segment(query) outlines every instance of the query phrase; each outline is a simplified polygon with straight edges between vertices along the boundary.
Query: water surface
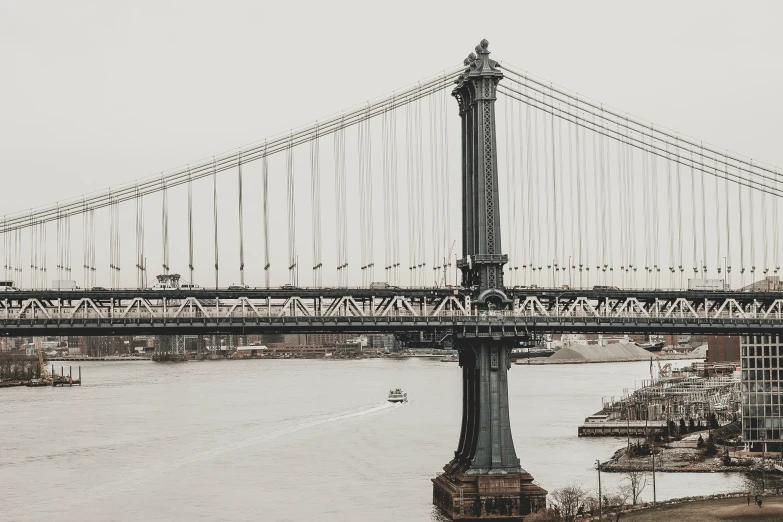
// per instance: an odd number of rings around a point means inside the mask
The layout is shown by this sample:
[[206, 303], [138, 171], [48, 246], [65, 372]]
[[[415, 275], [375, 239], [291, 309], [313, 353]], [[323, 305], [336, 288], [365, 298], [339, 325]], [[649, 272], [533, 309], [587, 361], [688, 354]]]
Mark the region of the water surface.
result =
[[[160, 365], [152, 362], [82, 363], [85, 386], [69, 388], [0, 389], [0, 521], [34, 521], [54, 516], [87, 521], [367, 521], [424, 521], [441, 519], [431, 506], [431, 479], [453, 455], [458, 437], [461, 412], [461, 371], [457, 364], [424, 359], [373, 359], [352, 361], [294, 360], [207, 361]], [[615, 396], [649, 375], [649, 362], [581, 365], [513, 366], [509, 375], [512, 426], [516, 448], [524, 467], [548, 490], [574, 483], [597, 489], [596, 459], [606, 460], [625, 439], [578, 439], [576, 426], [600, 407], [601, 396]], [[741, 489], [741, 477], [718, 474], [658, 474], [658, 499]], [[395, 406], [384, 401], [389, 389], [398, 387], [408, 392], [410, 403]], [[602, 474], [604, 488], [614, 488], [622, 476]]]

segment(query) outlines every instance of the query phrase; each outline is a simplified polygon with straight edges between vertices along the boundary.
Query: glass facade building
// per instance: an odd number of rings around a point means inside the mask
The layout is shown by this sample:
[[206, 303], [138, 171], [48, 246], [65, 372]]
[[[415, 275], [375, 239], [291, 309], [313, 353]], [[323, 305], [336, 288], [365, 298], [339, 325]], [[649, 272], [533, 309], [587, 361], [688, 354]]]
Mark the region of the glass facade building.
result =
[[781, 436], [783, 432], [783, 400], [781, 400], [781, 381], [783, 381], [783, 348], [780, 335], [754, 335], [752, 336], [743, 336], [741, 340], [741, 384], [742, 406], [742, 426], [743, 442], [749, 451], [781, 451]]

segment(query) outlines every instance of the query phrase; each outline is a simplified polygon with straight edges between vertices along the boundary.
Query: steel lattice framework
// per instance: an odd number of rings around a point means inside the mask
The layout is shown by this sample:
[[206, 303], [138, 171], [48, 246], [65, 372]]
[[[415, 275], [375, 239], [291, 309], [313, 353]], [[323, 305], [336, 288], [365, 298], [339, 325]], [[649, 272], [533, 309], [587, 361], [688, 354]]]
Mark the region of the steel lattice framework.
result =
[[733, 292], [549, 290], [512, 290], [508, 292], [512, 305], [507, 310], [487, 310], [474, 301], [470, 290], [445, 288], [372, 290], [364, 288], [313, 289], [203, 290], [24, 291], [8, 293], [0, 301], [0, 327], [5, 336], [66, 335], [221, 333], [298, 333], [328, 331], [365, 332], [391, 332], [453, 328], [458, 337], [493, 335], [521, 337], [533, 330], [557, 333], [661, 333], [720, 334], [757, 332], [774, 333], [783, 327], [783, 292]]

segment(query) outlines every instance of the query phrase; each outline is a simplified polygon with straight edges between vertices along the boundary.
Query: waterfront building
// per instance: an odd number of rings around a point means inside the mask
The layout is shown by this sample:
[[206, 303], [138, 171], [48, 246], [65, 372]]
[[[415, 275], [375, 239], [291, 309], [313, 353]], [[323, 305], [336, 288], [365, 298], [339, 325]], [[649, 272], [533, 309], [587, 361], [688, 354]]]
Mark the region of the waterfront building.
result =
[[318, 333], [314, 334], [306, 334], [306, 344], [316, 345], [317, 344], [334, 347], [340, 344], [344, 344], [351, 336], [350, 334], [330, 333]]
[[292, 344], [284, 343], [271, 343], [267, 345], [267, 353], [274, 355], [289, 354], [293, 356], [304, 357], [323, 357], [327, 354], [335, 351], [334, 347], [319, 345]]
[[722, 335], [720, 336], [707, 336], [706, 340], [708, 348], [707, 359], [708, 363], [740, 363], [740, 337], [735, 335]]
[[782, 451], [781, 436], [783, 429], [780, 394], [783, 375], [783, 347], [780, 336], [759, 335], [741, 337], [741, 358], [742, 430], [743, 441], [748, 451]]

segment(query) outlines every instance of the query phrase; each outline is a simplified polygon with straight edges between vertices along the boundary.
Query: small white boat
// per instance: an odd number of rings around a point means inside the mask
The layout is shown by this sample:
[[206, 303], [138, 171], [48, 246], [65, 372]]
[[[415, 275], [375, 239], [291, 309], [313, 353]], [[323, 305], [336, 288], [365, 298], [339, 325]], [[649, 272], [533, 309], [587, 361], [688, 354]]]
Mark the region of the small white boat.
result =
[[400, 388], [394, 390], [390, 390], [388, 398], [388, 402], [397, 403], [408, 402], [407, 393], [403, 392]]

